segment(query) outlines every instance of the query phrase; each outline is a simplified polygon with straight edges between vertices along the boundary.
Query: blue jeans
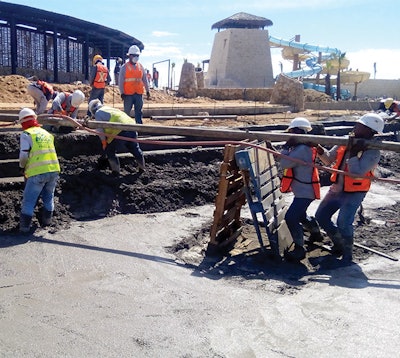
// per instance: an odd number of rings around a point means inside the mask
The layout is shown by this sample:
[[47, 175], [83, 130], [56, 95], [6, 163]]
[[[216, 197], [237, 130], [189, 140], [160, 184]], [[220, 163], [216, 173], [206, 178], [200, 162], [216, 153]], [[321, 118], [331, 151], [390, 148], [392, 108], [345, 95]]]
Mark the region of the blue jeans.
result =
[[[354, 192], [350, 193], [342, 192], [333, 192], [330, 190], [321, 202], [316, 212], [315, 217], [321, 227], [325, 230], [328, 235], [333, 235], [338, 231], [342, 237], [353, 237], [354, 233], [353, 224], [356, 212], [366, 195], [366, 192]], [[339, 212], [336, 225], [332, 222], [332, 217], [339, 209]]]
[[123, 102], [124, 102], [124, 112], [130, 116], [130, 113], [132, 109], [132, 107], [134, 107], [135, 115], [135, 120], [137, 124], [142, 124], [142, 114], [143, 100], [143, 96], [140, 94], [135, 94], [131, 95], [125, 95]]
[[[118, 152], [122, 153], [129, 152], [134, 155], [134, 156], [139, 163], [143, 160], [143, 153], [138, 143], [136, 142], [119, 139], [113, 139], [111, 143], [106, 146], [105, 153], [109, 161], [110, 166], [112, 171], [120, 172], [120, 163], [118, 158], [116, 154]], [[121, 131], [118, 136], [136, 139], [137, 137], [137, 132], [133, 131]]]
[[[103, 88], [95, 88], [93, 87], [90, 93], [89, 100], [88, 98], [88, 102], [89, 104], [91, 100], [98, 99], [102, 102], [100, 103], [104, 103], [104, 99], [105, 89]], [[87, 114], [89, 116], [91, 116], [91, 113], [88, 107]]]
[[301, 222], [306, 221], [306, 213], [307, 209], [313, 200], [314, 199], [302, 198], [297, 198], [295, 197], [292, 203], [286, 213], [285, 218], [286, 223], [291, 234], [293, 240], [295, 244], [302, 246], [304, 245], [304, 235], [303, 228]]
[[59, 176], [59, 172], [50, 172], [46, 173], [37, 175], [30, 177], [26, 180], [21, 209], [21, 213], [29, 216], [33, 216], [34, 211], [37, 201], [41, 196], [44, 208], [48, 211], [54, 211], [54, 193], [57, 182]]

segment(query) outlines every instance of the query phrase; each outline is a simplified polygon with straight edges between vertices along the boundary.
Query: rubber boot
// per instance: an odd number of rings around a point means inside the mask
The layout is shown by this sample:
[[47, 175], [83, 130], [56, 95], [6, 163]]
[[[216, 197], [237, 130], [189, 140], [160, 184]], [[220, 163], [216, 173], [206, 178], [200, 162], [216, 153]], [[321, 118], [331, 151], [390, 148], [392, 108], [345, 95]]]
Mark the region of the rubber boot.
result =
[[294, 244], [294, 249], [291, 251], [287, 251], [285, 254], [285, 259], [292, 262], [299, 262], [305, 258], [305, 250], [303, 246], [296, 244]]
[[342, 235], [338, 232], [336, 232], [336, 233], [332, 235], [328, 235], [330, 238], [333, 244], [332, 250], [332, 254], [338, 257], [342, 256], [344, 251], [344, 241]]
[[44, 209], [42, 215], [42, 226], [49, 226], [51, 224], [53, 213], [54, 212], [50, 211]]
[[30, 227], [32, 218], [33, 217], [22, 213], [21, 212], [20, 219], [20, 224], [19, 231], [22, 233], [26, 234], [30, 232]]
[[351, 235], [351, 237], [343, 237], [344, 243], [343, 250], [343, 254], [342, 261], [347, 264], [348, 264], [352, 263], [353, 259], [353, 249], [354, 239]]
[[313, 217], [308, 217], [300, 223], [302, 224], [304, 230], [309, 232], [310, 234], [308, 241], [311, 243], [317, 242], [321, 242], [323, 241], [323, 237], [321, 233], [320, 228], [315, 218]]

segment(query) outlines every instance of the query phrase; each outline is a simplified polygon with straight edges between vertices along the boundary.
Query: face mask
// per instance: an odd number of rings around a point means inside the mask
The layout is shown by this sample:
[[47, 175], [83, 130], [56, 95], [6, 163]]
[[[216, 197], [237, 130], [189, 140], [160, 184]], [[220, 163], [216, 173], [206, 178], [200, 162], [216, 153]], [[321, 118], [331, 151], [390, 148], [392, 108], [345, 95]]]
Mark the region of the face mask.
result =
[[134, 57], [133, 55], [131, 58], [131, 62], [133, 63], [137, 63], [139, 58], [138, 56]]

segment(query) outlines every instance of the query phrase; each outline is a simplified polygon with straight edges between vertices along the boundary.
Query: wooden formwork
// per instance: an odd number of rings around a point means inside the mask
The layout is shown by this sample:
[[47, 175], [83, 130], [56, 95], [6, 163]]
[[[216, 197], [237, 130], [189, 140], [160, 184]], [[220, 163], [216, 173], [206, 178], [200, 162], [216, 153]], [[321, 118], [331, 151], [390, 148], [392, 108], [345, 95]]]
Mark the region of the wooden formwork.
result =
[[240, 145], [225, 145], [223, 161], [220, 168], [220, 177], [218, 189], [218, 193], [216, 197], [213, 223], [210, 232], [210, 239], [206, 253], [211, 254], [217, 252], [221, 247], [225, 247], [235, 241], [240, 233], [241, 224], [240, 219], [241, 207], [245, 204], [246, 200], [243, 190], [243, 181], [241, 172], [236, 163], [235, 156], [236, 151], [242, 148]]

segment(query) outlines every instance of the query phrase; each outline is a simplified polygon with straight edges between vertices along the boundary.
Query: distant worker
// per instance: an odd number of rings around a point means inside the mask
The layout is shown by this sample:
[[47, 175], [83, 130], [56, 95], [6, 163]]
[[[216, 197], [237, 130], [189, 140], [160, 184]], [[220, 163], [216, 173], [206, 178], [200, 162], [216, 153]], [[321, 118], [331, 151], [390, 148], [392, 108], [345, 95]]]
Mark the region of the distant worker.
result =
[[38, 81], [32, 82], [28, 85], [27, 90], [28, 94], [33, 97], [36, 108], [35, 110], [36, 114], [42, 114], [46, 112], [47, 106], [49, 101], [53, 98], [54, 92], [53, 88], [50, 84], [46, 82], [41, 80], [36, 80]]
[[121, 66], [123, 62], [122, 58], [118, 57], [116, 60], [115, 66], [114, 69], [114, 82], [118, 87], [119, 81], [119, 75], [121, 67]]
[[153, 70], [153, 84], [155, 88], [158, 88], [159, 74], [158, 70], [154, 67]]
[[149, 70], [147, 68], [146, 70], [146, 75], [149, 87], [151, 87], [152, 81], [152, 77]]
[[[294, 244], [294, 249], [285, 253], [285, 258], [291, 261], [299, 261], [305, 258], [304, 239], [303, 224], [308, 223], [312, 220], [307, 214], [307, 210], [312, 201], [316, 199], [320, 199], [320, 187], [319, 174], [317, 169], [288, 159], [290, 158], [300, 160], [311, 165], [315, 163], [317, 152], [315, 148], [310, 145], [297, 142], [294, 135], [285, 144], [281, 153], [289, 157], [280, 159], [280, 166], [284, 170], [281, 185], [281, 192], [293, 192], [294, 198], [285, 215], [285, 220], [291, 234]], [[306, 118], [298, 117], [292, 120], [288, 128], [288, 132], [294, 134], [305, 134], [312, 130], [310, 122]], [[317, 224], [314, 219], [315, 225]]]
[[[79, 90], [75, 90], [72, 94], [67, 92], [59, 92], [52, 102], [52, 105], [48, 112], [50, 114], [60, 114], [68, 116], [76, 120], [79, 108], [79, 106], [85, 101], [85, 96], [83, 92]], [[68, 132], [72, 130], [72, 127], [61, 126], [59, 127], [54, 126], [52, 127], [47, 127], [48, 130], [57, 131]]]
[[[142, 150], [137, 142], [127, 140], [115, 139], [111, 136], [106, 136], [103, 134], [115, 135], [135, 139], [137, 138], [137, 132], [133, 131], [123, 131], [116, 129], [100, 128], [96, 130], [104, 135], [100, 135], [103, 150], [103, 154], [99, 161], [99, 166], [102, 167], [101, 163], [103, 163], [107, 159], [112, 171], [112, 175], [116, 177], [120, 175], [120, 163], [116, 153], [129, 151], [135, 158], [140, 171], [145, 170], [145, 162]], [[89, 104], [90, 111], [95, 120], [114, 123], [135, 124], [135, 121], [129, 116], [121, 110], [103, 105], [99, 100], [92, 100]]]
[[[89, 83], [92, 87], [88, 101], [89, 102], [94, 99], [99, 99], [103, 104], [104, 100], [105, 88], [111, 81], [111, 79], [108, 68], [103, 64], [103, 60], [102, 56], [97, 54], [93, 58], [93, 65], [90, 71]], [[87, 115], [90, 116], [90, 112], [88, 108]]]
[[150, 99], [150, 95], [149, 86], [144, 68], [138, 61], [140, 53], [140, 50], [135, 44], [129, 48], [127, 55], [129, 57], [129, 61], [122, 66], [119, 77], [119, 87], [124, 106], [124, 111], [129, 117], [133, 106], [134, 107], [135, 117], [136, 124], [142, 124], [143, 93], [146, 91], [147, 99]]
[[400, 116], [400, 102], [398, 101], [396, 101], [392, 98], [385, 98], [380, 101], [380, 104], [378, 110], [392, 114], [396, 114], [395, 118], [396, 117]]
[[[357, 177], [340, 174], [333, 172], [331, 176], [332, 184], [328, 192], [321, 202], [316, 212], [315, 216], [319, 224], [325, 231], [333, 243], [332, 252], [338, 257], [342, 256], [342, 260], [344, 264], [350, 264], [353, 259], [354, 232], [353, 223], [357, 209], [358, 209], [370, 188], [371, 180], [367, 178], [373, 176], [373, 170], [377, 167], [380, 157], [380, 150], [368, 148], [363, 140], [369, 140], [373, 139], [374, 135], [383, 131], [384, 127], [383, 119], [377, 114], [373, 113], [364, 114], [355, 124], [348, 146], [334, 146], [329, 152], [320, 146], [317, 149], [319, 157], [325, 165], [334, 164], [333, 168], [356, 175], [361, 177]], [[339, 211], [335, 225], [332, 221], [332, 216]], [[353, 139], [362, 139], [353, 144]]]
[[37, 121], [37, 116], [33, 110], [28, 108], [23, 108], [19, 113], [19, 122], [23, 129], [20, 138], [20, 143], [19, 166], [26, 179], [21, 208], [19, 231], [23, 233], [30, 233], [31, 223], [37, 201], [41, 196], [44, 208], [42, 212], [41, 225], [46, 226], [51, 224], [54, 208], [54, 193], [60, 171], [60, 167], [54, 144], [54, 140], [53, 136], [41, 127]]

